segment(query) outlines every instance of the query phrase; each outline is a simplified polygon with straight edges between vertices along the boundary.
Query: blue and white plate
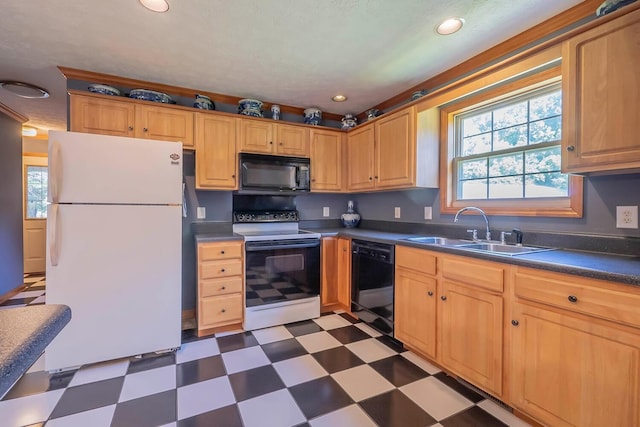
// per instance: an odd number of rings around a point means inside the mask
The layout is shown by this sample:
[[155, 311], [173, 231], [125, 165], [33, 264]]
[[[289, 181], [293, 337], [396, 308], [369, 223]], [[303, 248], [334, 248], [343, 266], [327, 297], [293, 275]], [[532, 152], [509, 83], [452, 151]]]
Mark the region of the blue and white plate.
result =
[[164, 103], [175, 104], [175, 101], [168, 95], [163, 93], [150, 90], [142, 89], [134, 89], [130, 91], [128, 96], [131, 98], [150, 101]]
[[117, 89], [111, 86], [103, 84], [92, 84], [88, 86], [88, 90], [91, 92], [102, 94], [115, 96], [119, 96], [121, 92]]

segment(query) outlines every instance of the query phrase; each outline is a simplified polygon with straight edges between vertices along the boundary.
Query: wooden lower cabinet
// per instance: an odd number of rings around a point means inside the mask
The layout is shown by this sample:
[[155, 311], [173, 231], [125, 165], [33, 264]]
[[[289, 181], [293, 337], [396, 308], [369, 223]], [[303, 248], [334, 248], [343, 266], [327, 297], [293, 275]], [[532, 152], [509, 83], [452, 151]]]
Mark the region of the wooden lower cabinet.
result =
[[494, 294], [478, 289], [443, 280], [439, 304], [439, 330], [438, 339], [440, 343], [439, 360], [447, 368], [472, 383], [496, 396], [502, 396], [503, 345], [503, 296]]
[[322, 239], [321, 258], [321, 302], [323, 311], [331, 311], [337, 309], [342, 309], [350, 312], [351, 291], [350, 288], [350, 239], [334, 237], [326, 237]]
[[244, 306], [243, 265], [242, 241], [221, 241], [219, 242], [204, 242], [197, 245], [198, 268], [197, 275], [197, 305], [196, 312], [198, 337], [214, 333], [222, 328], [236, 325], [240, 327], [243, 321]]
[[619, 327], [560, 310], [542, 308], [526, 304], [515, 304], [512, 310], [511, 345], [511, 405], [547, 425], [554, 426], [640, 426], [640, 331]]
[[395, 337], [406, 345], [431, 358], [436, 359], [436, 279], [405, 268], [397, 268], [395, 274], [395, 298], [394, 327]]

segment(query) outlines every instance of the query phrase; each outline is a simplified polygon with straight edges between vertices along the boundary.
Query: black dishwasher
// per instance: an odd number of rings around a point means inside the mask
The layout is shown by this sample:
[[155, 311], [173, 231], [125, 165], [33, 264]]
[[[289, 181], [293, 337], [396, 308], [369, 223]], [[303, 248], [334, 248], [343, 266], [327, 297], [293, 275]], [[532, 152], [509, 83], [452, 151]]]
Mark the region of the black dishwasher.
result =
[[356, 240], [352, 240], [352, 285], [351, 310], [363, 321], [386, 335], [393, 337], [394, 287], [394, 245]]

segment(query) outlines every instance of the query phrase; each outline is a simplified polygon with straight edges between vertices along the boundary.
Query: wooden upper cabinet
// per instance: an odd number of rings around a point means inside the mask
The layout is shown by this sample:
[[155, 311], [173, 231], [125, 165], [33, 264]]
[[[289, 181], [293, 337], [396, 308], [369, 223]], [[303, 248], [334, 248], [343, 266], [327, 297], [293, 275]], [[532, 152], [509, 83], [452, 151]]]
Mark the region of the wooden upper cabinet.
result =
[[236, 129], [239, 119], [232, 117], [201, 113], [196, 113], [196, 122], [195, 126], [196, 138], [196, 153], [195, 168], [196, 188], [203, 189], [223, 189], [230, 190], [237, 189], [238, 182], [236, 178], [237, 170], [236, 139]]
[[144, 105], [138, 101], [113, 99], [103, 95], [70, 93], [70, 131], [79, 132], [170, 141], [179, 141], [183, 143], [183, 148], [194, 148], [194, 112], [184, 109], [167, 106]]
[[109, 135], [127, 137], [134, 137], [135, 106], [131, 103], [126, 101], [118, 101], [74, 94], [70, 94], [70, 130], [74, 132], [78, 132]]
[[416, 182], [416, 143], [415, 108], [411, 107], [375, 121], [375, 136], [376, 140], [375, 155], [375, 188], [398, 188], [414, 186]]
[[194, 148], [194, 112], [168, 107], [140, 105], [135, 105], [135, 136], [139, 138], [170, 141], [182, 141], [183, 147], [190, 148]]
[[374, 129], [373, 124], [369, 124], [348, 133], [347, 150], [347, 186], [348, 190], [367, 190], [374, 189], [374, 162], [375, 150]]
[[245, 152], [261, 153], [268, 154], [305, 157], [309, 157], [309, 129], [301, 126], [288, 125], [271, 123], [263, 121], [250, 119], [240, 119], [240, 151]]
[[275, 154], [304, 157], [309, 157], [309, 129], [305, 127], [280, 124], [274, 124], [275, 130], [274, 147], [275, 145]]
[[640, 168], [640, 99], [638, 92], [640, 81], [640, 10], [636, 10], [570, 39], [563, 44], [563, 151], [562, 166], [564, 172], [582, 172], [609, 171]]
[[318, 192], [336, 192], [342, 190], [343, 184], [342, 176], [343, 172], [342, 162], [343, 158], [343, 144], [344, 132], [338, 131], [321, 130], [311, 129], [310, 155], [311, 169], [311, 191]]

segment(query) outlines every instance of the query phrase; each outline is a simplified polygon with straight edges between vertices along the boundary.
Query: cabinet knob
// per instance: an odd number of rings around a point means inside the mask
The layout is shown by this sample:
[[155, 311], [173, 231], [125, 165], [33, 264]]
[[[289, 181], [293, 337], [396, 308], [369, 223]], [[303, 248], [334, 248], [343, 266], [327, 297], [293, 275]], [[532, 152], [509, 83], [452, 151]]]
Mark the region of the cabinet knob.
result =
[[145, 132], [149, 131], [148, 130], [148, 128], [144, 127], [143, 130]]
[[226, 286], [222, 286], [221, 289], [222, 290], [226, 290]]
[[134, 129], [134, 127], [132, 126], [128, 126], [128, 130], [130, 130], [130, 131]]
[[236, 177], [236, 175], [234, 174], [231, 176], [234, 180]]
[[567, 146], [566, 149], [567, 151], [571, 152], [575, 150], [575, 146], [573, 145], [569, 146]]
[[519, 321], [514, 319], [514, 320], [511, 321], [511, 323], [513, 326], [517, 326], [519, 325]]
[[316, 182], [316, 180], [314, 179], [312, 179], [311, 182]]
[[568, 301], [572, 303], [576, 303], [578, 300], [578, 298], [577, 297], [573, 295], [569, 295], [568, 297]]
[[446, 301], [447, 297], [443, 295], [442, 297], [441, 295], [441, 300], [444, 301]]
[[371, 181], [373, 179], [370, 175], [369, 180]]
[[433, 296], [434, 293], [432, 291], [428, 291], [427, 295], [431, 297], [432, 296]]
[[222, 267], [221, 272], [225, 272], [225, 269], [223, 268]]
[[272, 145], [273, 143], [274, 142], [270, 141], [269, 144]]
[[225, 251], [223, 250], [220, 251], [221, 254], [225, 254]]
[[222, 308], [221, 311], [223, 313], [227, 312], [226, 311], [226, 309]]
[[278, 144], [281, 146], [283, 146], [283, 143], [281, 142]]
[[374, 176], [375, 179], [377, 180], [379, 177], [378, 176]]

